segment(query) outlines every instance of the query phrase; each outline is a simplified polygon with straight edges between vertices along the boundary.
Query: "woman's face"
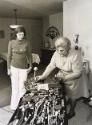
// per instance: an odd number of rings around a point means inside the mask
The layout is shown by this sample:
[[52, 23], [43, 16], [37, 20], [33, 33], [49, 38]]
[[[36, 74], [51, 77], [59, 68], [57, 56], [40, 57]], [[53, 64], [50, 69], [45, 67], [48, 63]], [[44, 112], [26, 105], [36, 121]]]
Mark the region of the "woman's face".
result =
[[61, 46], [57, 46], [56, 49], [58, 53], [62, 56], [67, 56], [68, 54], [68, 52], [67, 48]]
[[24, 38], [24, 32], [18, 32], [16, 35], [18, 40], [20, 41], [21, 40]]

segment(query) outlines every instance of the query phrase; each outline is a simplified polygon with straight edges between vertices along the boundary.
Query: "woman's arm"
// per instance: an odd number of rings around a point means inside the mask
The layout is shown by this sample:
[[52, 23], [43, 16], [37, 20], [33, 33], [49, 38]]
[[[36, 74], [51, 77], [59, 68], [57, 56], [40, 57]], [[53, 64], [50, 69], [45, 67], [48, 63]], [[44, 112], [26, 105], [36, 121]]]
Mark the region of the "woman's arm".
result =
[[51, 66], [51, 64], [49, 64], [41, 76], [41, 80], [46, 79], [55, 68], [54, 66]]
[[50, 74], [56, 67], [55, 58], [56, 60], [55, 55], [54, 53], [49, 64], [46, 68], [42, 75], [40, 76], [39, 77], [40, 80], [43, 80], [47, 78]]
[[74, 72], [65, 76], [63, 79], [65, 80], [63, 81], [69, 81], [77, 79], [81, 76], [81, 73], [82, 75], [81, 71], [79, 72]]
[[32, 49], [30, 44], [28, 40], [27, 49], [27, 57], [29, 65], [29, 67], [33, 68], [32, 67]]
[[12, 56], [12, 41], [10, 41], [8, 45], [8, 49], [7, 62], [7, 67], [8, 75], [10, 75], [10, 68]]

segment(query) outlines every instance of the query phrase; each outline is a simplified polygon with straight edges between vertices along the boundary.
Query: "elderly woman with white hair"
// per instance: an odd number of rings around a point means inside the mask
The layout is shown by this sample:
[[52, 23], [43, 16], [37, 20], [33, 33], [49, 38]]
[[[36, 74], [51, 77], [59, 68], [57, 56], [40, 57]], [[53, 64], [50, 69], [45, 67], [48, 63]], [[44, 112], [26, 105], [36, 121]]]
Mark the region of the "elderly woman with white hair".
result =
[[59, 70], [58, 75], [57, 73], [57, 77], [61, 78], [65, 83], [67, 96], [72, 99], [71, 103], [71, 107], [69, 117], [71, 117], [75, 115], [74, 109], [75, 105], [75, 99], [76, 99], [81, 96], [79, 92], [80, 86], [80, 79], [82, 72], [82, 61], [81, 54], [77, 51], [75, 49], [71, 49], [71, 43], [69, 39], [65, 37], [60, 37], [56, 39], [55, 44], [56, 50], [53, 55], [49, 64], [46, 68], [42, 75], [38, 76], [38, 80], [42, 80], [46, 79], [53, 70], [57, 67]]

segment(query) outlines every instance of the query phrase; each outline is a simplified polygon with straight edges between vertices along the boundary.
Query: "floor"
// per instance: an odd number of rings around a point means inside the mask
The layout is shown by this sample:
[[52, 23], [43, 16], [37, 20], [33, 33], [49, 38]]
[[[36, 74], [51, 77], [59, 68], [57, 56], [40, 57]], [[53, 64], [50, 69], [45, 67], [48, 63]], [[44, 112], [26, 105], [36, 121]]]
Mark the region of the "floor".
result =
[[[10, 100], [11, 90], [10, 79], [5, 73], [1, 73], [0, 76], [0, 125], [7, 125], [7, 124], [13, 113], [10, 109], [9, 106]], [[76, 107], [76, 116], [69, 120], [69, 124], [67, 125], [92, 125], [92, 108], [89, 107], [81, 102], [79, 102]], [[37, 73], [39, 74], [42, 72]]]
[[10, 109], [9, 106], [4, 106], [6, 107], [0, 108], [0, 125], [7, 125], [9, 120], [11, 117], [13, 113]]
[[10, 83], [10, 78], [4, 73], [6, 72], [1, 72], [0, 75], [0, 125], [7, 125], [8, 122], [13, 113], [10, 109], [8, 105], [9, 105], [10, 101], [11, 90]]
[[[76, 108], [76, 116], [71, 119], [68, 121], [68, 125], [92, 125], [92, 109], [85, 105], [81, 103], [79, 103]], [[0, 108], [0, 125], [8, 125], [6, 124], [10, 121], [9, 120], [13, 114], [14, 113], [10, 110], [9, 106], [5, 106], [5, 107]]]

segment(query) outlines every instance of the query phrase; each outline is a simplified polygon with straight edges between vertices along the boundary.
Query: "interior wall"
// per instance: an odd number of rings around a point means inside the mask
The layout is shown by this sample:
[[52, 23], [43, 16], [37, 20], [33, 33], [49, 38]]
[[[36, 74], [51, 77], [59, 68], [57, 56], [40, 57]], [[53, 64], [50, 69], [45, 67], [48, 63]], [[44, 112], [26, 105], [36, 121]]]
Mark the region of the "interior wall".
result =
[[49, 26], [53, 26], [57, 27], [57, 28], [62, 36], [63, 32], [63, 13], [62, 12], [60, 13], [54, 14], [50, 16], [49, 17]]
[[[92, 48], [91, 44], [92, 42], [92, 1], [90, 0], [70, 0], [65, 2], [64, 3], [64, 7], [62, 8], [64, 8], [63, 12], [64, 10], [63, 17], [63, 28], [64, 36], [66, 36], [70, 38], [72, 42], [73, 43], [74, 43], [74, 39], [76, 34], [77, 34], [81, 35], [79, 37], [79, 44], [81, 45], [85, 52], [83, 53], [85, 53], [85, 57], [89, 60], [90, 60], [91, 64], [92, 64], [92, 50], [91, 52]], [[90, 66], [92, 67], [92, 65]]]
[[63, 32], [63, 13], [61, 12], [59, 13], [57, 13], [43, 18], [43, 38], [44, 42], [43, 40], [44, 43], [47, 39], [46, 34], [46, 32], [50, 25], [51, 26], [56, 26], [54, 27], [58, 28], [59, 31], [62, 36]]
[[[63, 5], [63, 32], [64, 36], [70, 37], [69, 38], [72, 42], [73, 45], [74, 43], [75, 35], [77, 34], [81, 35], [79, 37], [79, 44], [82, 48], [82, 49], [84, 52], [84, 58], [86, 58], [90, 63], [90, 68], [92, 72], [92, 0], [67, 0], [69, 1], [65, 1]], [[91, 77], [92, 79], [92, 74]], [[92, 82], [92, 80], [90, 81]], [[90, 84], [92, 85], [92, 83]]]
[[[27, 39], [30, 40], [30, 41], [32, 45], [33, 52], [39, 53], [40, 55], [40, 46], [42, 43], [41, 44], [42, 40], [42, 34], [41, 36], [42, 32], [42, 20], [38, 19], [18, 19], [18, 24], [24, 25], [25, 28], [27, 33]], [[10, 18], [0, 18], [0, 30], [3, 30], [5, 33], [5, 38], [1, 39], [0, 37], [0, 51], [7, 51], [8, 45], [8, 43], [10, 39], [10, 34], [9, 25], [14, 24], [14, 19]], [[39, 32], [40, 35], [36, 34]]]
[[46, 36], [46, 32], [49, 26], [49, 16], [45, 16], [47, 17], [43, 17], [43, 42], [42, 47], [43, 47], [46, 40], [47, 40]]

